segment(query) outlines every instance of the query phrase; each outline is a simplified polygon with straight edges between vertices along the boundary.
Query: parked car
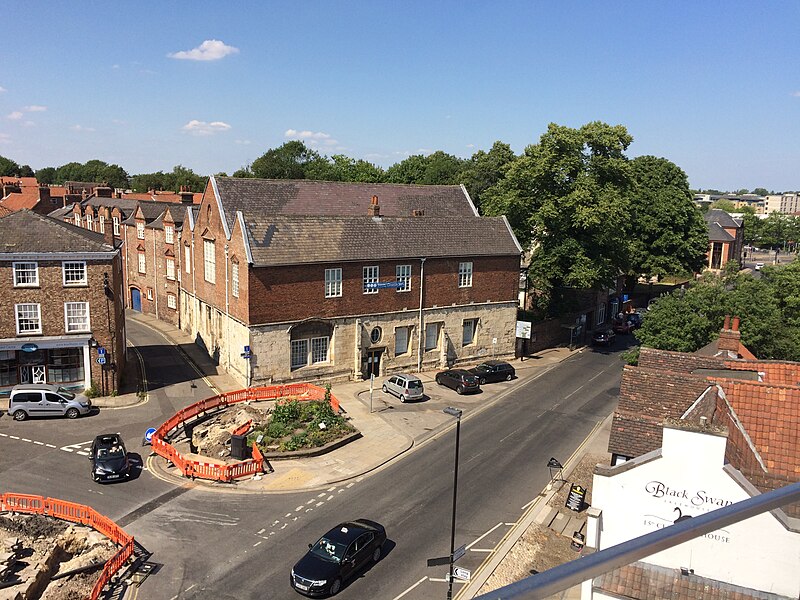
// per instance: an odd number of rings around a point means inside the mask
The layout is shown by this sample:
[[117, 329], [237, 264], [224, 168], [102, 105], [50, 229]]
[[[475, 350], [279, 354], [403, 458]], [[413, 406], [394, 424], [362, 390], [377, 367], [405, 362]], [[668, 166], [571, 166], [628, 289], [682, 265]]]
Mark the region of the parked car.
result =
[[424, 388], [423, 383], [420, 378], [414, 375], [404, 374], [398, 374], [391, 377], [383, 383], [382, 389], [384, 393], [389, 393], [398, 397], [402, 403], [411, 400], [422, 400], [424, 396]]
[[615, 334], [613, 330], [609, 329], [602, 329], [594, 332], [592, 339], [593, 345], [602, 345], [609, 346], [613, 344], [615, 340]]
[[129, 478], [131, 473], [131, 463], [123, 441], [117, 433], [99, 435], [95, 438], [91, 446], [89, 459], [92, 463], [92, 479], [97, 482], [118, 480]]
[[755, 264], [755, 270], [759, 271], [764, 267], [764, 263], [762, 262], [758, 262], [756, 263]]
[[515, 370], [513, 366], [507, 362], [498, 360], [488, 360], [468, 370], [473, 374], [477, 376], [481, 385], [492, 382], [505, 381], [511, 381], [515, 376]]
[[466, 392], [476, 392], [480, 391], [480, 382], [479, 378], [469, 371], [462, 369], [452, 369], [435, 374], [435, 379], [436, 383], [454, 389], [460, 395]]
[[343, 583], [370, 562], [375, 563], [381, 559], [383, 546], [387, 538], [385, 528], [376, 522], [364, 519], [349, 522], [341, 523], [329, 531], [314, 544], [309, 544], [309, 550], [292, 568], [290, 578], [290, 587], [309, 597], [332, 596], [339, 592]]
[[641, 327], [643, 322], [643, 313], [637, 312], [625, 314], [625, 321], [630, 324], [631, 329], [637, 329]]
[[25, 421], [28, 417], [47, 416], [65, 416], [71, 419], [88, 414], [91, 409], [91, 401], [85, 396], [76, 394], [56, 385], [44, 384], [21, 384], [13, 387], [10, 394], [8, 413], [17, 421]]

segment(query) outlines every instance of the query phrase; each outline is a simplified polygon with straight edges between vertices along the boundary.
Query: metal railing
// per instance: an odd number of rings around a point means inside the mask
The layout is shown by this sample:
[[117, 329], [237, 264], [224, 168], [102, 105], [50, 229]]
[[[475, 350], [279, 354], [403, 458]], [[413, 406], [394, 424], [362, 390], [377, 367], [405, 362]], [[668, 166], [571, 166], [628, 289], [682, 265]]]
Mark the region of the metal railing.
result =
[[580, 584], [585, 581], [695, 538], [766, 512], [800, 500], [800, 482], [798, 482], [736, 503], [678, 523], [566, 563], [475, 598], [475, 600], [535, 600], [542, 599]]

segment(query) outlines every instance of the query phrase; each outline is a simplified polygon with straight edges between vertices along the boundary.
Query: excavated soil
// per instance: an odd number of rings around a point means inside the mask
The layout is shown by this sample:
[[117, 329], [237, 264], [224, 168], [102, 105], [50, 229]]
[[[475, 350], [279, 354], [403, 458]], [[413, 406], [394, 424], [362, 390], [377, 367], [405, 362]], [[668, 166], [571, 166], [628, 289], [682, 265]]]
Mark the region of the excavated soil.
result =
[[[546, 526], [532, 523], [495, 570], [481, 589], [479, 594], [485, 594], [504, 586], [559, 565], [579, 558], [582, 553], [571, 548], [571, 537], [563, 536]], [[586, 455], [567, 477], [568, 482], [561, 485], [557, 492], [547, 504], [568, 517], [578, 514], [585, 516], [585, 510], [580, 513], [576, 513], [566, 508], [565, 504], [571, 484], [578, 484], [588, 489], [585, 499], [586, 504], [591, 504], [591, 494], [592, 476], [595, 465], [599, 463], [608, 464], [608, 455]], [[561, 598], [560, 594], [552, 598]]]
[[221, 460], [226, 460], [230, 458], [230, 443], [232, 432], [238, 427], [243, 425], [252, 420], [254, 428], [266, 423], [274, 405], [275, 401], [265, 401], [263, 402], [240, 403], [231, 406], [213, 417], [194, 426], [192, 432], [192, 446], [197, 454]]
[[[21, 546], [16, 556], [16, 560], [4, 582], [18, 581], [17, 585], [0, 589], [0, 600], [12, 600], [18, 597], [24, 597], [28, 600], [84, 600], [88, 598], [102, 571], [102, 567], [117, 551], [117, 546], [101, 534], [89, 528], [48, 517], [37, 515], [16, 514], [0, 516], [0, 548], [4, 547], [7, 542], [16, 538]], [[90, 571], [50, 581], [51, 576], [92, 564], [99, 565]], [[30, 587], [37, 575], [43, 572], [42, 585]]]

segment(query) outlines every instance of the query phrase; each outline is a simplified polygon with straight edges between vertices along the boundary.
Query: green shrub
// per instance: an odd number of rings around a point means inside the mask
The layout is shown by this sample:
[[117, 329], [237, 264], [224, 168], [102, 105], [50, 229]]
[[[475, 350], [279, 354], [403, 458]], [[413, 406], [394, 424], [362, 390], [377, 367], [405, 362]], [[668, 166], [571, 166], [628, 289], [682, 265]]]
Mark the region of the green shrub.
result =
[[84, 393], [87, 398], [94, 398], [99, 396], [100, 392], [97, 387], [94, 381], [92, 381], [90, 387], [86, 388]]
[[621, 354], [621, 358], [626, 362], [626, 364], [635, 366], [638, 365], [638, 362], [640, 350], [640, 346], [636, 346], [632, 348]]
[[273, 420], [268, 425], [266, 433], [269, 438], [280, 438], [285, 436], [289, 434], [291, 430], [285, 423], [278, 421]]
[[300, 449], [306, 446], [308, 441], [306, 432], [302, 432], [292, 436], [289, 440], [281, 443], [279, 449], [282, 451], [292, 451]]
[[301, 412], [300, 402], [296, 400], [279, 400], [276, 404], [272, 414], [272, 420], [282, 423], [287, 425], [299, 419]]

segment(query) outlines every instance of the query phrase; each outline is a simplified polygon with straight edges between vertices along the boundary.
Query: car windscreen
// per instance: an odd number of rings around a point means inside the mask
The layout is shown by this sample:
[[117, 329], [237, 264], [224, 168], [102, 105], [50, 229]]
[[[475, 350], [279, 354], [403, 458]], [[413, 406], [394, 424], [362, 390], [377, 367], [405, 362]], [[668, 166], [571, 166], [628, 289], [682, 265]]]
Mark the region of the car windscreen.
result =
[[62, 387], [58, 387], [58, 394], [69, 400], [73, 400], [75, 398], [75, 394], [69, 391]]
[[121, 446], [112, 446], [110, 447], [99, 447], [97, 451], [97, 458], [104, 459], [120, 458], [124, 456], [125, 452]]
[[316, 556], [331, 561], [339, 563], [341, 562], [347, 547], [340, 543], [331, 541], [323, 537], [311, 548], [310, 552]]
[[422, 389], [423, 385], [422, 381], [416, 380], [409, 380], [408, 383], [408, 388], [414, 390]]

